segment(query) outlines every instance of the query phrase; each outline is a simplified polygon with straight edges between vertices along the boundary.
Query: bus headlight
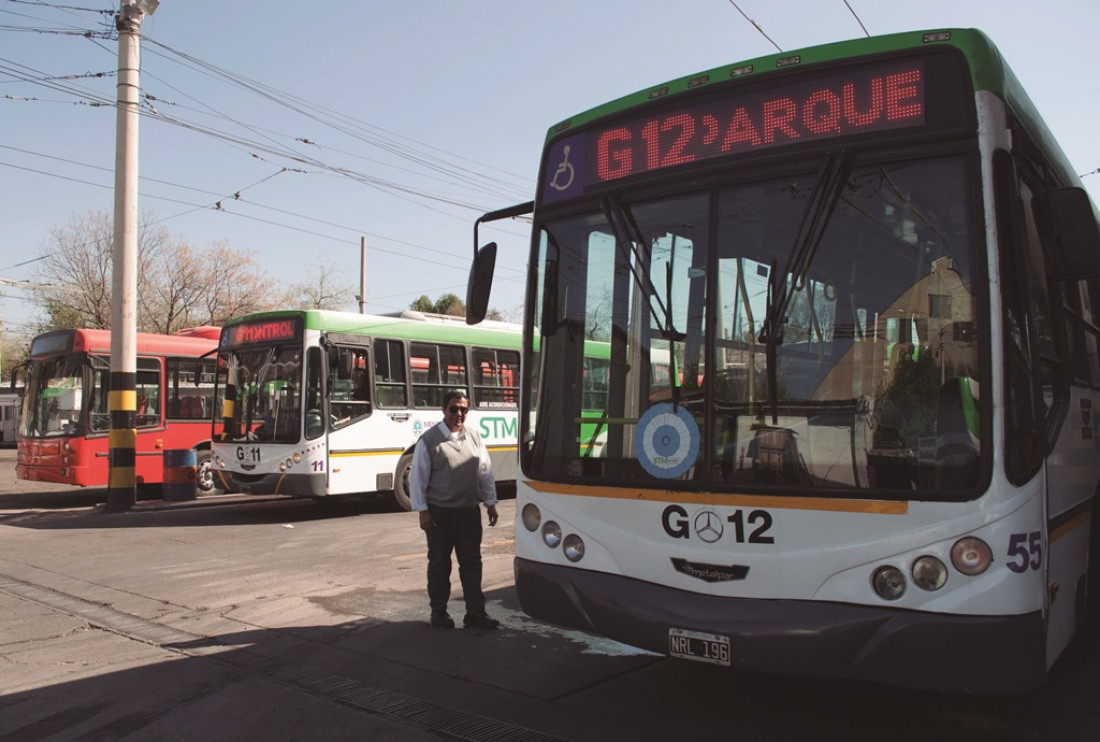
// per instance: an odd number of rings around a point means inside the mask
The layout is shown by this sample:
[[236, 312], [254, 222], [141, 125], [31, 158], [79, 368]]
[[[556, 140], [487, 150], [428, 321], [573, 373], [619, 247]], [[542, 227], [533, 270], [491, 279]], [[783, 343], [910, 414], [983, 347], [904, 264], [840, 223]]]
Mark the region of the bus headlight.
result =
[[576, 562], [583, 558], [585, 552], [585, 548], [583, 540], [575, 534], [570, 534], [565, 539], [563, 545], [563, 552], [569, 561]]
[[976, 576], [987, 570], [992, 562], [992, 553], [990, 547], [982, 540], [976, 537], [966, 537], [956, 542], [951, 551], [951, 561], [955, 568], [962, 573], [969, 576]]
[[939, 559], [933, 556], [927, 555], [918, 558], [912, 565], [911, 574], [915, 584], [922, 589], [932, 591], [942, 588], [947, 580], [947, 569], [945, 564]]
[[541, 521], [541, 513], [536, 505], [529, 503], [523, 507], [521, 514], [521, 519], [523, 524], [529, 531], [533, 532], [537, 530]]
[[562, 534], [560, 526], [554, 521], [547, 521], [542, 529], [542, 537], [545, 544], [551, 548], [555, 548], [562, 542]]
[[881, 598], [892, 601], [901, 598], [906, 591], [906, 580], [902, 571], [892, 566], [884, 566], [879, 568], [873, 573], [872, 584], [875, 591]]

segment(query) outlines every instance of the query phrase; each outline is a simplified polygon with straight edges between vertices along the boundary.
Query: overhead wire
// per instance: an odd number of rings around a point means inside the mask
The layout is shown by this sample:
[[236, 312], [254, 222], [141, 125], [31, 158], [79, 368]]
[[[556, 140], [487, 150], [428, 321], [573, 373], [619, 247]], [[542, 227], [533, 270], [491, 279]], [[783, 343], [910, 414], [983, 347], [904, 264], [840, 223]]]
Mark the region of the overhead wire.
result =
[[866, 36], [870, 38], [871, 35], [866, 27], [856, 12], [852, 7], [848, 0], [843, 0], [845, 5], [860, 26]]
[[766, 39], [780, 52], [784, 51], [763, 29], [756, 21], [748, 16], [739, 6], [735, 0], [727, 0], [742, 16], [748, 22]]
[[[215, 197], [215, 201], [210, 204], [196, 204], [143, 191], [142, 195], [149, 199], [194, 207], [189, 211], [194, 211], [213, 208], [213, 203], [237, 202], [292, 217], [379, 239], [389, 243], [414, 248], [420, 252], [432, 253], [445, 258], [456, 258], [455, 254], [419, 244], [324, 220], [251, 201], [246, 201], [234, 197], [253, 187], [280, 175], [280, 171], [226, 195], [145, 176], [139, 176], [139, 181], [151, 182], [194, 191]], [[300, 232], [324, 239], [358, 245], [358, 237], [355, 241], [231, 210], [224, 204], [216, 210], [235, 216]], [[113, 186], [51, 173], [23, 166], [0, 162], [0, 165], [108, 190]], [[375, 245], [375, 251], [425, 262], [443, 267], [464, 270], [466, 266], [440, 262], [405, 251], [391, 250]], [[0, 144], [0, 148], [49, 159], [61, 161], [104, 172], [111, 172], [110, 169], [55, 156], [37, 153], [7, 145]], [[522, 274], [521, 270], [502, 266], [502, 270]], [[166, 218], [152, 220], [156, 222], [168, 221]]]
[[[519, 190], [519, 186], [506, 178], [520, 176], [493, 168], [503, 176], [483, 176], [485, 166], [473, 169], [465, 165], [474, 161], [366, 124], [328, 109], [317, 108], [311, 113], [308, 103], [249, 80], [253, 92], [278, 102], [285, 100], [296, 102], [290, 108], [336, 130], [372, 145], [415, 166], [444, 177], [460, 180], [465, 190], [473, 188], [500, 196], [501, 188]], [[247, 139], [164, 114], [155, 107], [161, 101], [148, 95], [141, 114], [213, 137], [250, 150], [257, 149], [270, 156], [289, 158], [296, 163], [314, 167], [326, 172], [359, 181], [367, 186], [418, 199], [435, 199], [447, 205], [484, 211], [484, 207], [403, 183], [379, 178], [344, 167], [335, 166], [289, 149], [261, 127], [252, 127], [207, 107], [210, 113], [251, 132]], [[80, 75], [52, 75], [12, 62], [0, 68], [15, 81], [31, 84], [75, 98], [78, 105], [115, 106], [115, 100], [75, 84], [77, 80], [110, 76], [115, 72], [87, 73]], [[110, 33], [51, 29], [35, 29], [35, 31], [84, 36], [94, 42], [110, 39]], [[426, 173], [328, 147], [330, 151], [384, 165], [397, 170], [424, 177]], [[294, 229], [328, 239], [339, 239], [323, 234], [228, 210], [223, 207], [221, 211], [286, 228]], [[103, 185], [9, 163], [0, 163], [6, 166], [98, 187]], [[376, 238], [407, 245], [451, 258], [455, 255], [379, 235], [371, 235]], [[212, 67], [189, 55], [180, 55], [182, 59], [207, 69]], [[308, 146], [318, 146], [314, 140], [304, 137], [294, 137], [292, 141]], [[418, 258], [434, 264], [464, 270], [467, 266], [454, 266], [429, 258]], [[306, 216], [278, 209], [272, 209], [285, 215], [326, 223]], [[282, 167], [275, 173], [254, 184], [258, 184], [294, 168]], [[232, 74], [213, 67], [226, 79], [235, 79]], [[145, 193], [147, 197], [182, 203], [176, 200]], [[392, 252], [405, 258], [415, 257], [406, 252]], [[248, 201], [249, 205], [270, 209], [274, 208]], [[48, 3], [23, 3], [46, 8]], [[175, 89], [150, 74], [151, 79]], [[270, 146], [256, 148], [257, 140]], [[188, 204], [196, 209], [214, 207]], [[250, 156], [262, 159], [256, 152], [247, 152]], [[325, 223], [345, 230], [349, 227]], [[105, 15], [114, 11], [95, 11]], [[185, 187], [178, 184], [168, 184], [174, 187]], [[168, 47], [163, 47], [173, 53], [177, 53]], [[449, 159], [437, 157], [437, 153]], [[390, 252], [376, 247], [381, 252]]]

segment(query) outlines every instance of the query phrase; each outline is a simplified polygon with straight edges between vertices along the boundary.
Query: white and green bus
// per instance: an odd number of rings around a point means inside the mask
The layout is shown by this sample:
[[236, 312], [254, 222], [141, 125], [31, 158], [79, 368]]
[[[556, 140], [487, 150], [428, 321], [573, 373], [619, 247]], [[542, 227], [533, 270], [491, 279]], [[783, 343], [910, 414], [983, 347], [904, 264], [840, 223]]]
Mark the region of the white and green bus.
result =
[[[515, 574], [519, 605], [533, 617], [587, 630], [667, 655], [738, 669], [870, 680], [921, 688], [977, 692], [1020, 691], [1038, 686], [1087, 620], [1091, 544], [1095, 555], [1100, 448], [1100, 241], [1096, 211], [1066, 157], [994, 45], [978, 30], [936, 30], [854, 40], [739, 62], [655, 86], [566, 119], [548, 130], [534, 202], [486, 214], [477, 223], [533, 212], [522, 364]], [[476, 252], [467, 304], [472, 321], [484, 312], [495, 247]], [[598, 369], [585, 357], [595, 342], [607, 350]]]
[[458, 318], [407, 311], [393, 317], [323, 311], [275, 311], [244, 316], [224, 324], [218, 349], [218, 382], [225, 399], [220, 417], [215, 417], [212, 468], [227, 491], [255, 494], [277, 494], [318, 499], [363, 492], [388, 493], [401, 508], [410, 508], [407, 479], [414, 446], [420, 435], [442, 420], [442, 399], [448, 390], [463, 389], [471, 400], [467, 424], [478, 430], [490, 453], [497, 481], [515, 480], [520, 334], [516, 325], [490, 322], [474, 329]]

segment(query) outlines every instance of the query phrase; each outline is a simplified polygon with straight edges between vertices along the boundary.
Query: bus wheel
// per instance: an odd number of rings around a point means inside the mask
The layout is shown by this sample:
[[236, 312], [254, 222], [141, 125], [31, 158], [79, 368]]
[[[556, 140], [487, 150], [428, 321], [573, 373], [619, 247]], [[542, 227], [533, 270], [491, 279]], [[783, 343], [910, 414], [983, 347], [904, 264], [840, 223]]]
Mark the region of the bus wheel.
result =
[[217, 482], [211, 461], [211, 451], [196, 451], [196, 485], [198, 494], [203, 495], [211, 494], [218, 491]]
[[398, 462], [394, 477], [394, 487], [392, 497], [394, 504], [399, 508], [403, 510], [408, 511], [412, 509], [411, 502], [409, 495], [409, 475], [411, 468], [413, 457], [411, 451], [402, 455]]

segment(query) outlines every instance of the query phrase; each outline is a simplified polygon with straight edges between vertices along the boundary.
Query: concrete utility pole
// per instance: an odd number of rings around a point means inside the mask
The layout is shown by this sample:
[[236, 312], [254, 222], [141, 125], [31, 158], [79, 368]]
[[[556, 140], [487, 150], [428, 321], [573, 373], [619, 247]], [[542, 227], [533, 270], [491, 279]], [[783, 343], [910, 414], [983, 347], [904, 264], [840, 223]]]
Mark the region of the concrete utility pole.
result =
[[109, 411], [110, 415], [108, 496], [107, 512], [123, 512], [130, 509], [136, 502], [136, 313], [138, 204], [138, 148], [140, 44], [140, 28], [145, 15], [154, 13], [160, 0], [122, 0], [115, 24], [119, 33], [119, 53], [117, 84], [115, 195], [112, 289], [111, 346]]
[[366, 301], [365, 297], [366, 289], [366, 250], [365, 237], [361, 237], [361, 255], [360, 276], [359, 305], [359, 314], [366, 314]]

